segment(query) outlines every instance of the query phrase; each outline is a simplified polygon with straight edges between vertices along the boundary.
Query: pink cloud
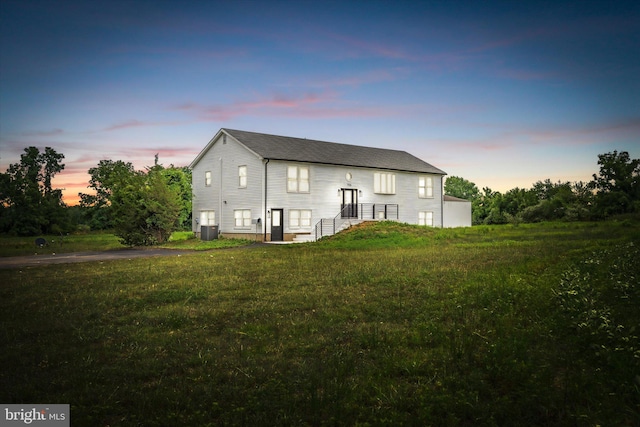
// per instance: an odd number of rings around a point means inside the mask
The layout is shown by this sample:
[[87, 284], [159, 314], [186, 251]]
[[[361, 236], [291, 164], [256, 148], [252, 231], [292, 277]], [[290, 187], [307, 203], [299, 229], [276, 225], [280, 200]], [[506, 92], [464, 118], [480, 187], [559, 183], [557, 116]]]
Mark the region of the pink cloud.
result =
[[[123, 122], [114, 124], [100, 130], [104, 132], [108, 132], [126, 129], [142, 127], [168, 126], [173, 126], [183, 124], [183, 122], [175, 121], [154, 122], [146, 121], [141, 121], [136, 119], [132, 119]], [[180, 109], [185, 109], [183, 108], [177, 108]]]
[[148, 126], [152, 124], [137, 120], [133, 119], [135, 120], [129, 120], [121, 123], [115, 124], [114, 124], [103, 129], [103, 130], [108, 132], [111, 131], [125, 129], [135, 127], [137, 127]]
[[52, 136], [56, 136], [60, 135], [64, 133], [64, 130], [57, 128], [53, 129], [44, 131], [29, 131], [21, 133], [22, 136], [28, 136], [33, 137], [31, 136], [41, 137]]
[[373, 117], [393, 115], [400, 113], [409, 113], [412, 109], [385, 106], [381, 107], [375, 106], [351, 105], [347, 102], [339, 99], [335, 93], [327, 92], [321, 94], [309, 93], [298, 96], [282, 94], [276, 94], [266, 97], [260, 97], [250, 100], [232, 102], [228, 104], [207, 106], [189, 102], [176, 106], [173, 110], [182, 111], [194, 115], [197, 120], [208, 122], [213, 121], [226, 121], [242, 116], [281, 117], [316, 118], [369, 117]]

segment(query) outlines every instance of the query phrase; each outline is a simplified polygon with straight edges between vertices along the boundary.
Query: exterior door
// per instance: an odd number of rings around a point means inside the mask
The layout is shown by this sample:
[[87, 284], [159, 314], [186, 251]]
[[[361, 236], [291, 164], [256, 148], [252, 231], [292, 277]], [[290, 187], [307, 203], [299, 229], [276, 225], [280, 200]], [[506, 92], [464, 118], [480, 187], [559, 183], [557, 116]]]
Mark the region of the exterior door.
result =
[[342, 218], [358, 218], [358, 193], [357, 189], [342, 189], [342, 197], [341, 214]]
[[283, 241], [283, 209], [271, 209], [271, 241]]

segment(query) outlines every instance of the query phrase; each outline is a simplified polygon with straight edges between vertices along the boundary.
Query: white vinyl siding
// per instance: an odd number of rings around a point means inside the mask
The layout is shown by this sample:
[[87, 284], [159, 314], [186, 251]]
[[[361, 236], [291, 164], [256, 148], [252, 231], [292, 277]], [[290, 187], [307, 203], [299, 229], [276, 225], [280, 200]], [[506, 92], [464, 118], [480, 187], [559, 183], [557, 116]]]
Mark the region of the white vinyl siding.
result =
[[234, 224], [236, 228], [243, 228], [251, 226], [252, 219], [251, 214], [251, 210], [247, 209], [242, 210], [234, 210], [234, 216], [235, 224]]
[[200, 214], [200, 220], [199, 218], [200, 225], [204, 226], [208, 226], [215, 225], [215, 211], [211, 210], [207, 211], [201, 211]]
[[212, 180], [212, 175], [211, 171], [206, 171], [205, 174], [205, 186], [207, 187], [211, 186]]
[[376, 172], [374, 175], [374, 193], [379, 194], [396, 194], [396, 186], [395, 188], [396, 179], [395, 174], [391, 173]]
[[420, 176], [419, 179], [419, 198], [434, 198], [433, 187], [433, 178], [426, 176]]
[[418, 221], [418, 225], [429, 226], [433, 226], [433, 212], [429, 211], [421, 211], [419, 212]]
[[309, 181], [309, 168], [306, 166], [287, 166], [287, 191], [295, 193], [308, 193], [310, 188]]
[[248, 166], [244, 165], [238, 167], [238, 184], [239, 188], [246, 188], [247, 186], [247, 167]]
[[293, 209], [289, 211], [289, 229], [310, 228], [311, 226], [311, 210], [301, 210]]

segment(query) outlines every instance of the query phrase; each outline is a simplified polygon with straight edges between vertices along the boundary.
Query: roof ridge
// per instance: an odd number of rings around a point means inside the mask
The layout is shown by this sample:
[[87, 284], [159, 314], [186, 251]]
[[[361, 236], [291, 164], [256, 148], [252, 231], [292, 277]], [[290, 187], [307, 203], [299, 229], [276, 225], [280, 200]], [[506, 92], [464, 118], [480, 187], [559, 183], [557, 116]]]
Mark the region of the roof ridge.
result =
[[403, 150], [374, 147], [362, 145], [349, 144], [270, 134], [226, 128], [221, 128], [220, 132], [225, 132], [255, 154], [265, 159], [336, 165], [351, 167], [362, 167], [401, 171], [446, 175], [446, 172]]
[[375, 150], [400, 152], [410, 154], [405, 150], [401, 150], [390, 148], [373, 147], [369, 146], [336, 142], [305, 138], [282, 135], [264, 133], [262, 132], [248, 131], [236, 129], [222, 128], [224, 130], [228, 132], [233, 132], [250, 133], [256, 135], [266, 136], [296, 140], [312, 142], [317, 142], [321, 143], [332, 144], [351, 147], [355, 147]]

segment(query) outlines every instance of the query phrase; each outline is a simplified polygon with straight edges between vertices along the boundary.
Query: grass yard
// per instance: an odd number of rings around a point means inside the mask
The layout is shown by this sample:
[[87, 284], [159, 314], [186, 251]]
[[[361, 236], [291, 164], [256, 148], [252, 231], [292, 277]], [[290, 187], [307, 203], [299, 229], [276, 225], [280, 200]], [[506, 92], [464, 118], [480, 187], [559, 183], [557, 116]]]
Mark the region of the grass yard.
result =
[[[0, 256], [4, 257], [26, 255], [30, 255], [92, 251], [102, 251], [122, 249], [127, 247], [120, 243], [119, 238], [109, 232], [92, 232], [88, 233], [78, 233], [63, 235], [41, 236], [47, 243], [43, 246], [36, 246], [36, 237], [12, 237], [4, 236], [0, 237]], [[205, 250], [247, 245], [254, 242], [252, 240], [230, 239], [220, 239], [209, 241], [203, 241], [195, 238], [192, 232], [185, 231], [173, 233], [168, 242], [160, 247], [168, 248], [198, 250]]]
[[70, 403], [72, 426], [365, 425], [476, 426], [557, 425], [561, 426], [640, 425], [640, 270], [640, 224], [628, 221], [615, 223], [558, 223], [442, 230], [391, 223], [369, 224], [313, 244], [256, 246], [230, 251], [202, 251], [177, 257], [47, 266], [20, 270], [0, 270], [0, 367], [0, 401], [7, 403]]

